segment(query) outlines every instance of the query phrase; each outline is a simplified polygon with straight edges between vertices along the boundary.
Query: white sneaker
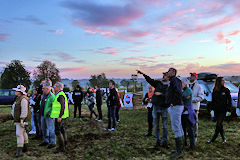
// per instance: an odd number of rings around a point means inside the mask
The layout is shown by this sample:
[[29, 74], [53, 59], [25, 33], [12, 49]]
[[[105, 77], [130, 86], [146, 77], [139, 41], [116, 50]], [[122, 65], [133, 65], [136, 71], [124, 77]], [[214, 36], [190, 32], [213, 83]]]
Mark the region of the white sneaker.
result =
[[36, 131], [30, 131], [29, 133], [30, 135], [35, 134], [36, 134]]
[[111, 131], [114, 131], [115, 129], [116, 128], [112, 128]]
[[98, 122], [102, 122], [102, 120], [98, 120]]
[[98, 119], [94, 119], [97, 121], [98, 121]]
[[103, 129], [106, 131], [111, 131], [111, 129], [105, 128]]
[[82, 118], [79, 118], [80, 121], [82, 121]]

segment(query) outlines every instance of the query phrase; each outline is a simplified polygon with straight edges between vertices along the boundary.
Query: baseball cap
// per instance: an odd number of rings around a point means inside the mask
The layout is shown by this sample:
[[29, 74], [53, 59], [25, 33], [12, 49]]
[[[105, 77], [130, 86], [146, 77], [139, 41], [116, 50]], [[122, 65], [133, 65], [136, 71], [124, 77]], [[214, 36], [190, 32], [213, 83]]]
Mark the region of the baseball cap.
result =
[[198, 80], [198, 75], [195, 73], [190, 73], [190, 75], [194, 75]]

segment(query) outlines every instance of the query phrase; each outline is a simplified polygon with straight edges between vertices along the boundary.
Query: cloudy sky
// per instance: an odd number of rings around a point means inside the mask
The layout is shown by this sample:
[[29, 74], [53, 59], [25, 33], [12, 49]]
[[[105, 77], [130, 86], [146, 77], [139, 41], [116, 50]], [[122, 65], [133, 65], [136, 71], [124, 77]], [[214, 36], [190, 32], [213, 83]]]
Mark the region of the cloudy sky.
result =
[[221, 75], [240, 75], [240, 0], [234, 0], [118, 0], [67, 0], [63, 1], [55, 0], [33, 0], [29, 1], [23, 0], [2, 0], [0, 7], [0, 68], [2, 68], [13, 59], [17, 59], [21, 60], [29, 71], [31, 71], [44, 60], [49, 60], [55, 63], [60, 70], [62, 77], [71, 78], [88, 78], [92, 74], [96, 74], [104, 72], [110, 78], [115, 77], [128, 78], [137, 69], [141, 69], [154, 77], [158, 77], [170, 67], [176, 67], [179, 71], [179, 75], [186, 76], [190, 72], [203, 72], [208, 71], [217, 73]]

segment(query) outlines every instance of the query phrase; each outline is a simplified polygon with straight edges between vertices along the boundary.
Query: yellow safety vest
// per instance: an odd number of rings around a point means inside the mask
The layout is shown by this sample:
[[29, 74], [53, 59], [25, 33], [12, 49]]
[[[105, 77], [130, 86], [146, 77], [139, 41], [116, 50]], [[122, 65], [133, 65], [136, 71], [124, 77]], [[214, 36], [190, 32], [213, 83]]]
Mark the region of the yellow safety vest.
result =
[[65, 108], [63, 116], [60, 118], [63, 118], [64, 119], [69, 117], [69, 113], [68, 102], [67, 98], [64, 92], [62, 91], [60, 91], [55, 97], [55, 99], [52, 105], [52, 111], [50, 117], [53, 118], [59, 118], [60, 113], [61, 109], [61, 105], [60, 102], [57, 101], [57, 100], [60, 95], [64, 96], [65, 100]]

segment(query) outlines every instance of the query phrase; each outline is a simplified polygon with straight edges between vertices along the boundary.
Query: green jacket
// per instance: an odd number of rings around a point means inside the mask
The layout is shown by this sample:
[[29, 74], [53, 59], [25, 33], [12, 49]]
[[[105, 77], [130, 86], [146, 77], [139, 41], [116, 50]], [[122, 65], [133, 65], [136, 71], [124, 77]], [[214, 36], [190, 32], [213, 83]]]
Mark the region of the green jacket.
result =
[[[51, 115], [52, 109], [52, 105], [54, 101], [55, 97], [55, 96], [50, 90], [50, 95], [45, 99], [46, 103], [45, 101], [44, 113], [44, 117], [49, 116]], [[40, 107], [41, 105], [42, 100], [40, 103]]]

